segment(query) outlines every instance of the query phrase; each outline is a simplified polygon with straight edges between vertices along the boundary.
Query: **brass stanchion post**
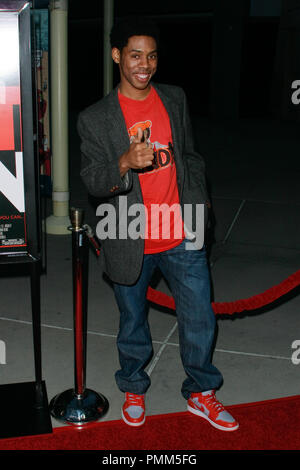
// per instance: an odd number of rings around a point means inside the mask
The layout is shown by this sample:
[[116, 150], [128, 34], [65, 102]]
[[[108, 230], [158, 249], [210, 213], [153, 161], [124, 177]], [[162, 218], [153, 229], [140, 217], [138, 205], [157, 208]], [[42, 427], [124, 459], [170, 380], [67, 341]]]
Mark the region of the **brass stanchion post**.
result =
[[86, 236], [87, 226], [83, 226], [83, 210], [72, 208], [70, 215], [72, 225], [68, 228], [72, 231], [72, 254], [73, 276], [73, 296], [74, 318], [74, 388], [65, 391], [53, 398], [50, 403], [50, 410], [52, 417], [70, 424], [81, 425], [100, 419], [107, 411], [109, 405], [107, 400], [103, 395], [99, 394], [85, 386], [86, 376], [86, 329], [87, 319], [88, 261], [89, 255], [87, 234]]

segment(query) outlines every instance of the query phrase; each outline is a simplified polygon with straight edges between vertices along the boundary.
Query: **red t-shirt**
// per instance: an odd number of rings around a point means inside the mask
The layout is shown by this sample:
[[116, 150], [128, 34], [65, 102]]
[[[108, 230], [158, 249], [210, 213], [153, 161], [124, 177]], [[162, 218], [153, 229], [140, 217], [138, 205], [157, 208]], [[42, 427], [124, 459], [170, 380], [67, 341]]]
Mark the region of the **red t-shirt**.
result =
[[166, 110], [154, 87], [151, 87], [150, 93], [145, 100], [134, 100], [123, 95], [119, 91], [119, 100], [130, 138], [136, 135], [138, 127], [145, 131], [148, 142], [153, 148], [155, 158], [152, 166], [139, 171], [139, 177], [146, 213], [145, 253], [155, 253], [167, 250], [179, 244], [184, 239], [183, 222], [181, 216], [176, 176], [176, 169], [173, 152], [172, 141], [172, 135], [169, 118]]

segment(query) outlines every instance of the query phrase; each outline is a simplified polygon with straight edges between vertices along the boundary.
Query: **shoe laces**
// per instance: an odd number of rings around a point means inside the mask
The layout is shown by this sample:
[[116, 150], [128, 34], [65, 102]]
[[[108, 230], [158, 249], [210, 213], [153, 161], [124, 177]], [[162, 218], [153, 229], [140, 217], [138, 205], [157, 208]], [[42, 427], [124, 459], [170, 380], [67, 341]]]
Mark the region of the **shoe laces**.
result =
[[127, 392], [126, 395], [126, 401], [132, 406], [143, 406], [144, 404], [144, 397], [143, 395], [139, 395]]
[[224, 406], [217, 400], [214, 392], [212, 392], [212, 393], [206, 396], [204, 396], [202, 395], [203, 400], [205, 401], [207, 405], [210, 409], [214, 410], [219, 413], [225, 410]]

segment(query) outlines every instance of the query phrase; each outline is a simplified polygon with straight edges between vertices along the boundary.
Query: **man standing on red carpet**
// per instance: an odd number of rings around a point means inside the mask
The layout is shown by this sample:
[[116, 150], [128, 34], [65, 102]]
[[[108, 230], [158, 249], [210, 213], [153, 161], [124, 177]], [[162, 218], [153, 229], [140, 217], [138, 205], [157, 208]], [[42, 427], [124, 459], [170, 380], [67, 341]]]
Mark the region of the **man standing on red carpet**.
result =
[[[147, 290], [155, 268], [159, 269], [168, 283], [175, 301], [182, 363], [187, 376], [182, 385], [182, 394], [187, 401], [188, 411], [206, 419], [219, 430], [232, 431], [238, 428], [238, 423], [216, 399], [215, 392], [222, 385], [222, 375], [211, 361], [216, 322], [210, 299], [210, 281], [205, 248], [200, 231], [204, 234], [210, 206], [206, 188], [204, 159], [195, 151], [185, 94], [180, 87], [157, 84], [151, 80], [157, 70], [159, 37], [156, 25], [143, 18], [125, 18], [115, 25], [111, 32], [112, 57], [120, 72], [120, 83], [111, 93], [81, 113], [78, 122], [78, 130], [81, 138], [82, 164], [81, 175], [90, 195], [106, 199], [106, 205], [97, 207], [97, 215], [104, 215], [104, 210], [114, 209], [114, 218], [105, 220], [108, 225], [114, 220], [115, 226], [105, 232], [100, 220], [97, 234], [102, 243], [102, 266], [112, 282], [120, 314], [120, 323], [117, 343], [121, 368], [115, 374], [118, 387], [126, 395], [122, 411], [123, 420], [130, 426], [141, 426], [145, 421], [145, 394], [151, 384], [145, 369], [153, 354], [152, 341], [147, 318]], [[139, 208], [140, 214], [138, 220], [133, 218]], [[161, 211], [157, 218], [157, 207]]]

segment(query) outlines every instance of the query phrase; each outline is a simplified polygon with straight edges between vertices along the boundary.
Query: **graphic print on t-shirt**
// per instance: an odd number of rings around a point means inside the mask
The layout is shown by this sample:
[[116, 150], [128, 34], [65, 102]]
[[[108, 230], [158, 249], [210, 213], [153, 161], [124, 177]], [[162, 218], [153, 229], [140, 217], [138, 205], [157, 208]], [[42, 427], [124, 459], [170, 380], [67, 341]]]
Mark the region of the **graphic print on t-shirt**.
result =
[[139, 170], [139, 173], [152, 172], [158, 171], [166, 168], [174, 164], [174, 158], [172, 145], [170, 142], [166, 143], [161, 143], [157, 141], [151, 141], [151, 136], [152, 120], [147, 120], [143, 122], [138, 122], [129, 128], [128, 131], [131, 143], [137, 135], [139, 127], [143, 132], [143, 142], [145, 141], [147, 145], [152, 147], [154, 156], [153, 163], [150, 167], [147, 167], [142, 170]]

